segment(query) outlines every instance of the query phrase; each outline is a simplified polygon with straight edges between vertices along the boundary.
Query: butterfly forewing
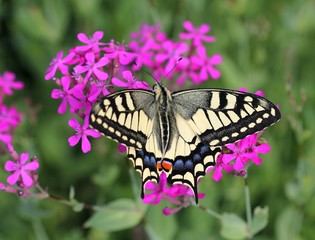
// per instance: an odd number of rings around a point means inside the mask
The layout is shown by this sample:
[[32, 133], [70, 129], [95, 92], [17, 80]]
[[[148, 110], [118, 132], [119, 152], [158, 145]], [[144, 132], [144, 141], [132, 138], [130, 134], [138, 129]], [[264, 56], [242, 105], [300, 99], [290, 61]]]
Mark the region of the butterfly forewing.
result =
[[280, 118], [280, 113], [277, 107], [267, 99], [253, 94], [236, 91], [217, 89], [199, 89], [195, 90], [188, 90], [177, 92], [172, 94], [173, 100], [172, 104], [174, 112], [180, 114], [201, 139], [202, 142], [206, 142], [213, 146], [222, 146], [226, 144], [235, 142], [259, 131], [277, 122]]
[[91, 110], [90, 121], [90, 125], [95, 129], [107, 136], [127, 146], [137, 148], [141, 148], [145, 146], [148, 137], [152, 131], [155, 110], [154, 107], [154, 95], [152, 92], [143, 90], [126, 90], [109, 95], [96, 102]]

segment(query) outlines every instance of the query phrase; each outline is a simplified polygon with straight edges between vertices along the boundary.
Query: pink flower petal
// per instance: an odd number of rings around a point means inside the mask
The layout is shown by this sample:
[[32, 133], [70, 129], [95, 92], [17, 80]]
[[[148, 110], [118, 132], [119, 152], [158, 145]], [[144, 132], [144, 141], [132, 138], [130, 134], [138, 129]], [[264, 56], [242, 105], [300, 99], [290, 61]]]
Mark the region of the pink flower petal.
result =
[[119, 152], [123, 153], [126, 152], [127, 148], [125, 145], [121, 144], [119, 144], [118, 147]]
[[225, 164], [227, 164], [236, 159], [237, 155], [233, 153], [229, 154], [223, 154], [222, 157], [222, 162]]
[[64, 96], [64, 92], [62, 90], [58, 89], [53, 89], [51, 93], [51, 97], [54, 99], [57, 99], [65, 97]]
[[11, 185], [13, 185], [18, 181], [20, 174], [17, 170], [16, 172], [15, 172], [12, 174], [7, 178], [7, 182]]
[[70, 118], [69, 122], [68, 120], [68, 125], [74, 129], [76, 129], [80, 128], [80, 125], [76, 118], [72, 117], [73, 118]]
[[68, 76], [63, 76], [61, 79], [61, 84], [63, 88], [64, 91], [67, 91], [69, 89], [70, 85], [70, 77]]
[[207, 24], [202, 24], [199, 29], [200, 32], [205, 34], [206, 33], [210, 31], [210, 26]]
[[59, 104], [58, 110], [57, 110], [59, 114], [63, 114], [65, 113], [67, 109], [68, 103], [66, 98], [63, 98], [60, 105]]
[[14, 162], [10, 160], [8, 160], [5, 164], [4, 169], [9, 172], [16, 171], [17, 164]]
[[265, 143], [264, 143], [260, 145], [259, 145], [255, 148], [255, 152], [265, 154], [269, 152], [270, 152], [271, 149], [269, 144]]
[[193, 31], [194, 29], [194, 28], [191, 22], [189, 21], [184, 21], [183, 26], [183, 28], [187, 30], [188, 31]]
[[94, 69], [93, 72], [95, 75], [99, 80], [106, 80], [108, 78], [108, 74], [105, 72], [98, 69]]
[[81, 148], [84, 154], [85, 153], [86, 153], [90, 151], [91, 149], [91, 145], [87, 137], [85, 136], [87, 135], [83, 135], [82, 138]]
[[246, 166], [245, 165], [241, 158], [237, 158], [233, 166], [236, 171], [237, 171], [244, 170], [242, 169]]
[[5, 190], [6, 189], [6, 185], [0, 182], [0, 190]]
[[103, 37], [104, 36], [104, 32], [102, 31], [96, 31], [93, 35], [93, 37], [91, 37], [95, 40], [101, 40]]
[[221, 180], [223, 176], [222, 172], [222, 168], [220, 167], [217, 168], [216, 167], [212, 176], [212, 179], [216, 181], [217, 182]]
[[93, 129], [87, 129], [85, 132], [86, 135], [89, 136], [94, 137], [92, 138], [97, 138], [101, 137], [101, 134], [95, 130]]
[[71, 147], [75, 146], [79, 141], [81, 138], [80, 136], [76, 134], [77, 135], [74, 135], [68, 138], [68, 142]]
[[218, 54], [213, 55], [209, 60], [209, 63], [215, 65], [221, 64], [223, 60], [222, 56]]
[[22, 165], [24, 165], [26, 161], [27, 161], [29, 157], [29, 153], [27, 152], [23, 152], [25, 153], [21, 153], [20, 157], [20, 161]]
[[82, 33], [81, 33], [77, 34], [77, 36], [78, 40], [84, 43], [89, 43], [89, 38], [85, 35], [87, 34]]
[[29, 163], [25, 165], [24, 165], [23, 169], [26, 170], [34, 171], [38, 169], [39, 167], [39, 163], [37, 161], [33, 161]]
[[125, 82], [120, 80], [121, 79], [116, 78], [112, 78], [112, 80], [111, 80], [113, 85], [117, 86], [118, 87], [123, 87], [123, 88], [128, 86], [129, 85]]
[[32, 179], [25, 171], [21, 171], [21, 175], [22, 181], [26, 187], [28, 187], [32, 185], [33, 184], [33, 180]]
[[252, 158], [251, 158], [253, 163], [257, 165], [261, 165], [262, 163], [262, 158], [261, 158], [257, 156]]
[[87, 61], [88, 62], [94, 65], [95, 61], [95, 54], [90, 52], [88, 52], [85, 56], [85, 57]]

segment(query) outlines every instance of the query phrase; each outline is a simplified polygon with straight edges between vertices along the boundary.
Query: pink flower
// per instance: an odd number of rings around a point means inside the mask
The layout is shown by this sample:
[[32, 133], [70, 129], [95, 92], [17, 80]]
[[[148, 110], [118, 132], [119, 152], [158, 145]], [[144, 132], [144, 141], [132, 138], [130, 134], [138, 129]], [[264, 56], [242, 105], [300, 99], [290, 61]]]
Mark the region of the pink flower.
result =
[[6, 189], [6, 185], [1, 182], [0, 183], [0, 190], [2, 191]]
[[84, 80], [85, 84], [88, 81], [92, 74], [93, 74], [100, 80], [105, 80], [108, 78], [108, 74], [105, 72], [99, 69], [100, 68], [108, 64], [109, 62], [108, 58], [106, 57], [104, 57], [100, 58], [96, 63], [95, 60], [95, 54], [90, 52], [89, 52], [85, 55], [86, 61], [87, 59], [86, 65], [82, 66], [78, 65], [76, 68], [77, 73], [81, 74], [85, 72], [87, 72], [87, 73]]
[[137, 53], [136, 57], [134, 61], [137, 64], [132, 66], [135, 70], [139, 69], [142, 65], [144, 65], [150, 68], [152, 68], [154, 67], [154, 63], [153, 58], [154, 53], [150, 42], [145, 43], [143, 46], [140, 45], [136, 42], [134, 42], [133, 45], [131, 43], [129, 46], [130, 49]]
[[156, 62], [159, 64], [163, 64], [161, 63], [166, 62], [166, 64], [164, 68], [166, 74], [175, 66], [179, 59], [183, 57], [183, 54], [187, 52], [189, 48], [187, 44], [183, 42], [175, 43], [169, 40], [162, 43], [162, 47], [164, 51], [156, 54]]
[[261, 144], [257, 142], [258, 138], [258, 134], [253, 134], [243, 139], [236, 143], [226, 145], [226, 146], [230, 151], [231, 149], [231, 153], [223, 154], [222, 161], [226, 164], [228, 164], [234, 160], [235, 160], [234, 164], [233, 166], [234, 170], [239, 171], [243, 170], [246, 165], [250, 159], [251, 159], [254, 164], [259, 165], [262, 163], [262, 159], [257, 155], [260, 154], [265, 154], [269, 152], [270, 148], [269, 144], [265, 143]]
[[155, 40], [164, 41], [167, 39], [164, 33], [160, 31], [160, 26], [159, 24], [153, 25], [152, 26], [148, 24], [142, 24], [140, 27], [140, 28], [139, 32], [134, 32], [130, 34], [130, 38], [134, 40], [134, 42], [136, 42], [142, 44], [155, 39]]
[[[7, 95], [12, 95], [13, 93], [13, 89], [17, 89], [19, 90], [23, 88], [24, 86], [23, 82], [17, 81], [15, 81], [15, 74], [7, 71], [3, 73], [3, 76], [0, 75], [0, 97], [2, 92]], [[0, 98], [0, 102], [1, 104], [1, 100]]]
[[8, 125], [4, 125], [1, 121], [0, 123], [0, 141], [4, 143], [5, 144], [7, 144], [11, 142], [12, 141], [12, 137], [7, 131], [9, 130], [9, 126]]
[[206, 53], [206, 49], [203, 47], [198, 47], [197, 52], [198, 56], [193, 56], [192, 58], [192, 62], [196, 65], [200, 67], [200, 71], [199, 76], [201, 81], [206, 81], [209, 77], [209, 76], [216, 80], [217, 79], [219, 78], [221, 74], [218, 70], [214, 68], [214, 65], [217, 65], [222, 63], [222, 59], [221, 55], [217, 54], [216, 54], [209, 58], [208, 57]]
[[147, 204], [153, 204], [155, 205], [160, 203], [160, 201], [165, 197], [163, 196], [167, 196], [167, 181], [166, 176], [164, 172], [162, 172], [161, 176], [160, 174], [160, 179], [158, 184], [156, 184], [152, 182], [148, 182], [145, 187], [145, 189], [150, 191], [150, 193], [145, 194], [144, 199], [143, 197], [143, 202]]
[[108, 59], [113, 59], [117, 58], [119, 62], [123, 65], [126, 65], [133, 61], [133, 60], [136, 56], [136, 54], [135, 53], [127, 52], [126, 50], [126, 46], [122, 44], [123, 45], [118, 45], [113, 43], [113, 42], [109, 45], [112, 47], [106, 48], [103, 49], [108, 53], [103, 54], [105, 55], [103, 56], [110, 58]]
[[92, 84], [90, 89], [90, 93], [88, 97], [88, 101], [93, 102], [95, 102], [100, 94], [102, 93], [102, 96], [105, 96], [109, 94], [110, 93], [107, 88], [110, 86], [107, 82], [108, 81], [102, 80], [94, 80], [93, 83], [95, 84]]
[[207, 173], [212, 172], [210, 171], [214, 170], [214, 172], [212, 176], [213, 180], [218, 181], [216, 182], [220, 181], [223, 176], [222, 172], [223, 170], [228, 173], [232, 172], [234, 169], [232, 165], [224, 163], [222, 160], [223, 155], [221, 153], [217, 158], [215, 166], [211, 167]]
[[[144, 197], [143, 202], [147, 204], [153, 204], [155, 205], [160, 203], [162, 199], [163, 199], [171, 203], [175, 204], [176, 208], [165, 208], [162, 212], [166, 215], [172, 214], [179, 211], [179, 210], [192, 204], [193, 203], [192, 199], [196, 198], [195, 197], [191, 189], [183, 184], [175, 184], [168, 188], [166, 175], [163, 171], [162, 173], [158, 184], [150, 182], [147, 183], [145, 189], [150, 191], [150, 193], [146, 193]], [[205, 194], [198, 194], [198, 198], [203, 198]]]
[[[89, 114], [92, 107], [92, 105], [96, 100], [95, 96], [97, 97], [100, 92], [98, 88], [98, 87], [93, 84], [88, 91], [84, 91], [86, 90], [82, 88], [80, 89], [76, 89], [78, 90], [73, 92], [73, 96], [77, 99], [78, 99], [79, 103], [76, 107], [75, 110], [77, 113], [77, 110], [81, 110], [81, 109], [85, 108], [84, 113], [85, 115]], [[105, 92], [105, 91], [106, 90], [102, 91]]]
[[121, 144], [119, 144], [118, 147], [119, 152], [123, 153], [126, 152], [127, 148], [125, 145]]
[[19, 113], [15, 107], [8, 107], [5, 105], [1, 105], [0, 108], [0, 122], [3, 127], [3, 125], [11, 127], [16, 127], [20, 122], [23, 117], [22, 114]]
[[194, 83], [198, 83], [200, 82], [199, 77], [199, 73], [198, 75], [197, 71], [199, 68], [199, 66], [196, 66], [190, 59], [186, 58], [187, 59], [182, 59], [176, 68], [176, 73], [177, 71], [179, 75], [177, 78], [176, 83], [179, 85], [183, 85], [187, 79], [191, 80]]
[[[164, 215], [169, 215], [174, 214], [181, 210], [181, 209], [189, 206], [193, 204], [193, 200], [195, 197], [191, 189], [188, 187], [182, 184], [175, 184], [177, 185], [173, 185], [171, 189], [169, 194], [172, 196], [177, 198], [177, 203], [175, 203], [175, 206], [171, 208], [169, 207], [165, 207], [162, 211]], [[199, 193], [198, 194], [198, 198], [200, 199], [204, 198], [205, 194]]]
[[70, 107], [70, 111], [74, 113], [75, 108], [77, 108], [79, 104], [79, 100], [74, 97], [74, 93], [83, 89], [84, 85], [83, 84], [79, 84], [75, 86], [71, 89], [69, 89], [71, 80], [71, 76], [63, 76], [61, 79], [61, 85], [63, 89], [53, 89], [51, 95], [52, 99], [62, 99], [62, 101], [58, 109], [58, 113], [60, 114], [64, 114], [67, 109], [69, 103]]
[[62, 58], [63, 56], [63, 51], [60, 51], [52, 61], [50, 64], [49, 68], [46, 71], [45, 80], [48, 80], [54, 77], [56, 73], [57, 69], [58, 71], [58, 68], [63, 75], [69, 74], [69, 69], [67, 65], [71, 61], [75, 55], [75, 53], [74, 52], [70, 53], [64, 58]]
[[86, 34], [82, 33], [79, 33], [77, 36], [78, 40], [86, 44], [87, 45], [82, 46], [78, 46], [74, 49], [78, 52], [85, 52], [89, 50], [91, 50], [95, 53], [97, 53], [100, 51], [99, 46], [106, 44], [99, 41], [103, 38], [104, 33], [101, 31], [96, 31], [91, 38], [88, 38]]
[[181, 33], [180, 32], [179, 37], [186, 40], [191, 40], [194, 46], [200, 46], [202, 45], [202, 41], [209, 42], [213, 42], [216, 40], [215, 37], [211, 36], [206, 36], [206, 35], [210, 30], [210, 26], [206, 24], [201, 25], [199, 28], [195, 28], [190, 21], [185, 21], [183, 24], [183, 28], [188, 32], [186, 33]]
[[98, 138], [102, 135], [101, 134], [93, 129], [88, 129], [89, 123], [89, 119], [90, 118], [86, 117], [82, 126], [79, 123], [75, 118], [71, 118], [68, 123], [70, 127], [72, 127], [76, 132], [77, 133], [73, 136], [69, 137], [68, 141], [70, 146], [75, 146], [79, 141], [81, 138], [81, 148], [84, 153], [86, 153], [90, 151], [91, 149], [91, 145], [87, 137], [90, 136], [94, 138]]
[[122, 72], [122, 75], [125, 80], [127, 80], [127, 82], [121, 80], [117, 78], [112, 78], [112, 83], [116, 86], [129, 89], [149, 89], [149, 85], [145, 82], [141, 81], [137, 81], [133, 75], [132, 75], [131, 71], [127, 70]]
[[29, 157], [29, 153], [26, 152], [21, 154], [19, 160], [16, 162], [9, 160], [6, 162], [4, 167], [6, 171], [10, 172], [14, 172], [7, 178], [7, 182], [11, 185], [14, 185], [20, 178], [26, 187], [30, 187], [33, 183], [34, 179], [32, 177], [32, 173], [30, 172], [37, 170], [39, 167], [39, 163], [36, 161], [32, 161], [28, 163], [26, 163]]

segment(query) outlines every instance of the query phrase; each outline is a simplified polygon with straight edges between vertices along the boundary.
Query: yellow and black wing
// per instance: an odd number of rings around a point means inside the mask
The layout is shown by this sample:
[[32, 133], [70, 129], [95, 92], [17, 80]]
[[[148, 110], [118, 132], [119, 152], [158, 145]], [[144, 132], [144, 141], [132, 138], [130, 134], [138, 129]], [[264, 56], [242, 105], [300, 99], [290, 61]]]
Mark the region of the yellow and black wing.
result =
[[[142, 179], [142, 197], [144, 190], [145, 184], [149, 181], [159, 182], [159, 177], [157, 170], [155, 157], [158, 153], [157, 142], [154, 142], [159, 135], [154, 130], [156, 111], [155, 97], [153, 92], [144, 90], [124, 90], [106, 96], [95, 103], [91, 111], [90, 118], [90, 126], [97, 130], [103, 135], [115, 140], [127, 147], [127, 152], [128, 158], [132, 161], [135, 168], [140, 174]], [[152, 157], [146, 153], [151, 152]]]

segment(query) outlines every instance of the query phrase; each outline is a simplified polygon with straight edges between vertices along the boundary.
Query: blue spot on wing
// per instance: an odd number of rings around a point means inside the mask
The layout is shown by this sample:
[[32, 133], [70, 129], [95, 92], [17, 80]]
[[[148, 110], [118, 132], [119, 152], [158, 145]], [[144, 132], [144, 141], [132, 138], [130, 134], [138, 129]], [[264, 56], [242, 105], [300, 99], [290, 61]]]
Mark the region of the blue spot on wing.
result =
[[[184, 156], [177, 156], [174, 160], [172, 174], [169, 175], [167, 180], [171, 184], [174, 182], [181, 182], [190, 186], [193, 191], [195, 195], [196, 203], [198, 202], [198, 198], [197, 183], [198, 178], [205, 175], [205, 171], [207, 167], [215, 165], [215, 161], [213, 162], [204, 163], [204, 158], [210, 155], [215, 159], [218, 154], [221, 150], [220, 146], [212, 150], [211, 151], [210, 146], [203, 143], [199, 143], [194, 151], [190, 155]], [[201, 170], [195, 173], [195, 165], [200, 164], [204, 165], [204, 170]], [[193, 173], [194, 180], [189, 179], [184, 177], [187, 172]], [[181, 179], [177, 177], [173, 179], [173, 176], [177, 176], [175, 175], [180, 175], [184, 178]]]
[[184, 166], [184, 163], [182, 159], [177, 159], [174, 164], [173, 167], [173, 172], [174, 170], [177, 171], [183, 171], [184, 169], [183, 170]]

